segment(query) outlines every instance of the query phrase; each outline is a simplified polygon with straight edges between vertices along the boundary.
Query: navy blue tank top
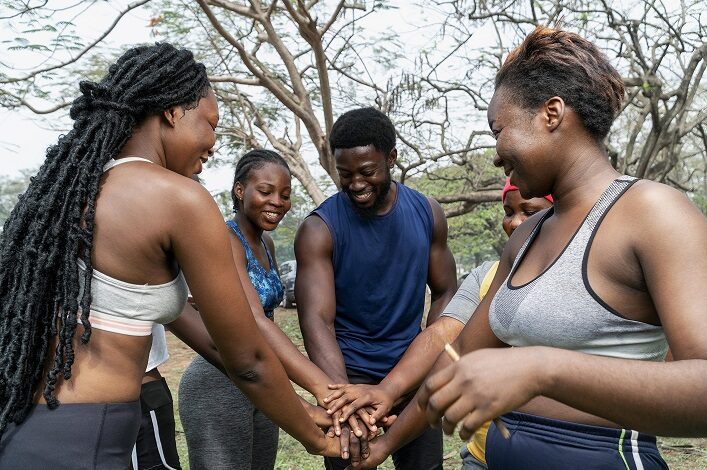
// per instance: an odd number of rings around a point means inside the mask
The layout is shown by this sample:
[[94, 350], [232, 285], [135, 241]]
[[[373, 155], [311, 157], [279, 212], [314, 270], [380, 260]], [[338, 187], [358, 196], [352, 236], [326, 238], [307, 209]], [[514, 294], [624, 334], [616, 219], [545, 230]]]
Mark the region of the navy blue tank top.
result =
[[425, 196], [397, 182], [397, 196], [392, 208], [386, 215], [366, 217], [356, 212], [348, 196], [341, 191], [328, 199], [312, 212], [325, 222], [332, 236], [336, 303], [335, 332], [347, 368], [381, 379], [393, 368], [420, 330], [428, 272], [428, 262], [434, 222], [431, 207]]

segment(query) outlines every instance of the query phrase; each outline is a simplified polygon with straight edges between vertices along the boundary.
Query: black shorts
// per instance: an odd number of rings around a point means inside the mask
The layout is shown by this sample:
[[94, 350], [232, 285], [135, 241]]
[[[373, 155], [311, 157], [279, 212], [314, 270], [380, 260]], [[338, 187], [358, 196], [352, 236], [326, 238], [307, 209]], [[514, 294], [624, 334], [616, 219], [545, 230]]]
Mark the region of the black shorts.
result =
[[140, 402], [142, 409], [142, 417], [139, 432], [132, 453], [132, 470], [139, 470], [181, 470], [179, 458], [176, 446], [174, 413], [172, 396], [164, 377], [163, 379], [144, 383], [141, 388]]

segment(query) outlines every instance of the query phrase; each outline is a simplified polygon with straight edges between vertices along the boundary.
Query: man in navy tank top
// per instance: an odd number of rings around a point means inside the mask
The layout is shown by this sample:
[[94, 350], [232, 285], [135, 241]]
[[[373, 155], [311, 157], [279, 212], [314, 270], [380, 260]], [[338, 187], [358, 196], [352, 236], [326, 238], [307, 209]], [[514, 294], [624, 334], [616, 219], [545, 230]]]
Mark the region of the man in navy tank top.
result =
[[[308, 356], [337, 383], [378, 384], [392, 369], [421, 330], [426, 286], [431, 290], [431, 303], [427, 321], [428, 325], [436, 320], [456, 290], [455, 262], [447, 244], [447, 225], [443, 211], [437, 202], [393, 180], [390, 175], [397, 156], [394, 128], [389, 118], [373, 107], [345, 112], [333, 125], [329, 139], [341, 185], [341, 191], [324, 201], [301, 225], [295, 241], [295, 251], [298, 267], [295, 290], [301, 327]], [[442, 469], [442, 435], [440, 430], [429, 430], [392, 455], [397, 470], [423, 470]], [[345, 469], [346, 460], [325, 458], [326, 469]], [[352, 433], [351, 458], [357, 460], [359, 442]], [[359, 452], [366, 454], [365, 439]], [[342, 431], [345, 435], [350, 432], [345, 426]]]

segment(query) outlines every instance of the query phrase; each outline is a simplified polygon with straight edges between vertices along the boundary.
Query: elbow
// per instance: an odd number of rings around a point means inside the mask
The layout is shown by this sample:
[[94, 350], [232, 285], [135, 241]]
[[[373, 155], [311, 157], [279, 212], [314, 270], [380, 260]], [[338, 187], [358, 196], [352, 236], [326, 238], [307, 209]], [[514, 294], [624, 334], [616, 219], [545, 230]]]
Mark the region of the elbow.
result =
[[234, 382], [240, 385], [253, 384], [261, 382], [263, 378], [267, 360], [266, 354], [261, 351], [255, 350], [244, 354], [241, 354], [230, 360], [227, 366], [227, 372]]

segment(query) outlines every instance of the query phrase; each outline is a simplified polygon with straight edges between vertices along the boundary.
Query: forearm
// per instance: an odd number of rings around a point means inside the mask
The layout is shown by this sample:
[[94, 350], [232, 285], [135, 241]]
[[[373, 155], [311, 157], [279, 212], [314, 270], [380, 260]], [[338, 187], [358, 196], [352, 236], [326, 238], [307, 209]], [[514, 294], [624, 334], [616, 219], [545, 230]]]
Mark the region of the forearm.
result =
[[707, 372], [707, 360], [698, 359], [661, 363], [608, 358], [549, 348], [536, 348], [536, 360], [544, 370], [542, 394], [575, 408], [610, 420], [622, 426], [655, 435], [684, 436], [707, 436]]
[[415, 339], [398, 363], [383, 380], [380, 385], [386, 388], [397, 399], [409, 392], [418, 388], [433, 367], [445, 345], [452, 342], [463, 328], [463, 324], [458, 320], [448, 317], [443, 317], [432, 325], [421, 332]]
[[323, 445], [324, 435], [312, 420], [301, 404], [300, 397], [296, 394], [275, 354], [266, 348], [261, 348], [253, 357], [253, 361], [251, 367], [228, 368], [229, 375], [236, 385], [240, 388], [253, 404], [286, 432], [302, 443], [311, 452], [317, 452]]
[[256, 321], [261, 332], [281, 362], [289, 378], [294, 382], [314, 395], [319, 404], [328, 393], [327, 385], [333, 381], [316, 365], [305, 357], [284, 332], [272, 321], [263, 316]]
[[210, 363], [226, 374], [226, 371], [219, 353], [201, 318], [200, 314], [190, 305], [186, 303], [181, 314], [176, 320], [164, 326], [171, 332], [193, 350], [200, 355]]
[[431, 301], [427, 317], [426, 325], [428, 328], [436, 322], [440, 317], [444, 309], [454, 296], [454, 291], [452, 289], [438, 293], [433, 293], [431, 297]]
[[386, 453], [391, 454], [421, 435], [429, 427], [424, 411], [419, 408], [418, 403], [417, 394], [404, 409], [390, 428], [387, 429], [385, 433], [380, 439], [382, 439], [386, 449]]
[[335, 336], [333, 325], [328, 325], [320, 319], [315, 319], [307, 321], [301, 321], [301, 327], [305, 346], [310, 360], [319, 367], [324, 374], [331, 378], [334, 383], [348, 383], [348, 378], [343, 357]]

